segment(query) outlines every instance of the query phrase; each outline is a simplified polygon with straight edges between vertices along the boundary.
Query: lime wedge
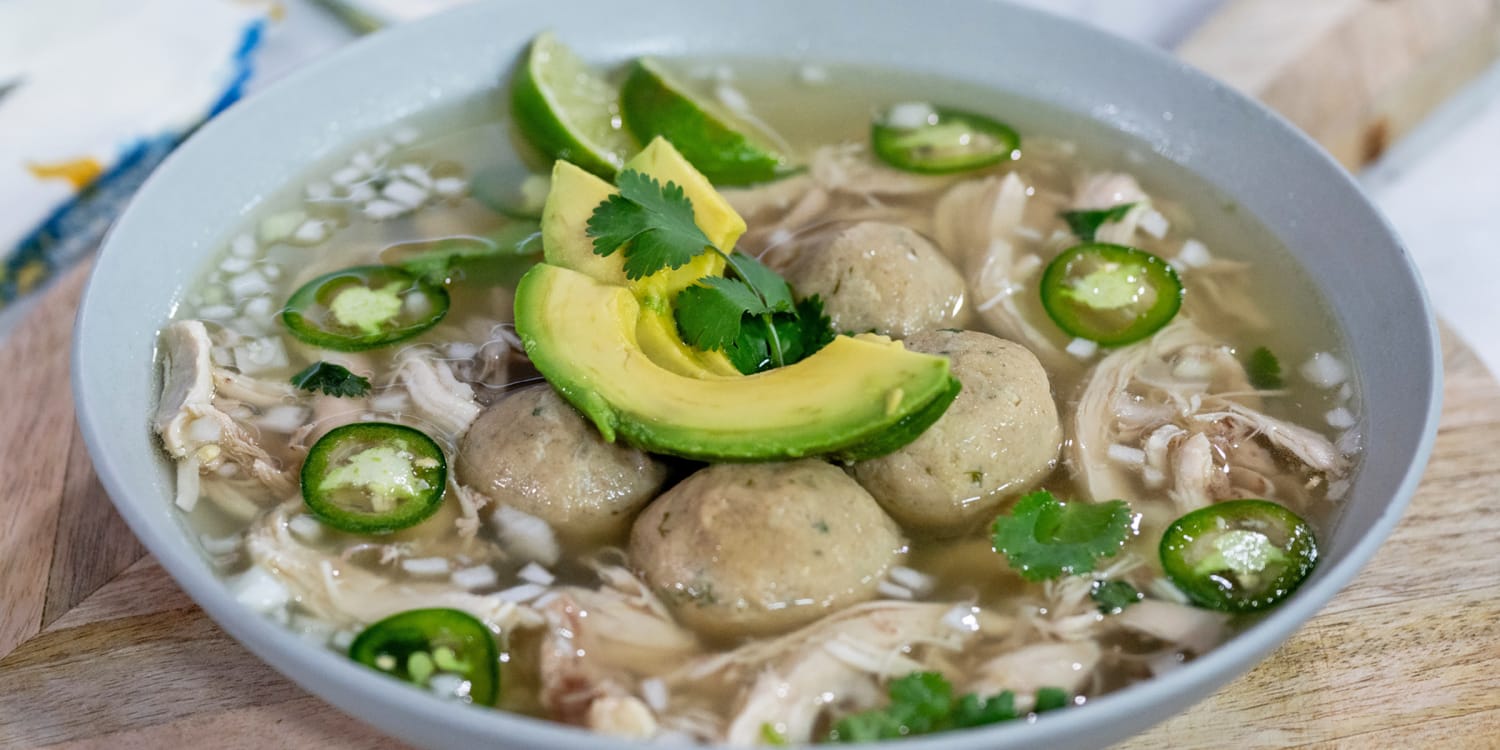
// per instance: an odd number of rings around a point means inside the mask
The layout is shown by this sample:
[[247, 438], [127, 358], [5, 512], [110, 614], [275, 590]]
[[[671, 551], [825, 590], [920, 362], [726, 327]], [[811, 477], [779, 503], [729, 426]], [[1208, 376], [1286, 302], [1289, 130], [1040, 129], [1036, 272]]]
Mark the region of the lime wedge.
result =
[[715, 185], [742, 185], [778, 179], [789, 171], [786, 158], [750, 127], [738, 124], [711, 102], [695, 96], [664, 72], [655, 60], [643, 57], [634, 62], [621, 89], [621, 109], [625, 124], [641, 143], [646, 143], [658, 136], [664, 137]]
[[618, 91], [550, 33], [544, 31], [534, 39], [512, 83], [511, 108], [516, 125], [526, 139], [548, 158], [567, 160], [605, 179], [612, 179], [634, 147], [629, 136], [620, 126]]

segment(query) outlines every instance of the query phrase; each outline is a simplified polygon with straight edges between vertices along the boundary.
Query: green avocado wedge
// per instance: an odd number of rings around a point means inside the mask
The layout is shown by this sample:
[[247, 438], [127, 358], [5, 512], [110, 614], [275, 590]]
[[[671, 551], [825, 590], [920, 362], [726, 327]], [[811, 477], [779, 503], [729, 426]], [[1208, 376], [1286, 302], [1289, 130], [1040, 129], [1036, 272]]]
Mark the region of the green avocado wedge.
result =
[[516, 290], [516, 327], [532, 363], [560, 393], [593, 422], [607, 441], [620, 437], [648, 451], [710, 461], [762, 461], [821, 455], [866, 458], [901, 447], [937, 419], [958, 391], [945, 358], [912, 352], [880, 336], [840, 337], [813, 356], [789, 366], [749, 376], [705, 379], [674, 373], [651, 360], [637, 342], [636, 329], [642, 306], [628, 288], [603, 283], [585, 274], [549, 264], [539, 264], [525, 275]]

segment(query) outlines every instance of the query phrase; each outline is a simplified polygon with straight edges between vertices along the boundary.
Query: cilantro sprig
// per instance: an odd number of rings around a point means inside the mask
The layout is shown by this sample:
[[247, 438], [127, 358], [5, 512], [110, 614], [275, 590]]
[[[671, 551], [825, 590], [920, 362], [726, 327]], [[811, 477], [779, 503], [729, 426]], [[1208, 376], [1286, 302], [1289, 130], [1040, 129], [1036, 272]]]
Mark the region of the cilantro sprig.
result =
[[1117, 554], [1131, 531], [1132, 513], [1123, 499], [1100, 503], [1073, 502], [1064, 504], [1047, 491], [1043, 490], [1025, 495], [1015, 504], [1009, 515], [998, 516], [992, 528], [992, 541], [995, 549], [1006, 557], [1012, 567], [1028, 580], [1035, 581], [1092, 572], [1100, 559]]
[[587, 233], [593, 240], [593, 252], [604, 257], [622, 251], [627, 279], [640, 279], [668, 268], [678, 269], [706, 251], [721, 254], [731, 275], [705, 276], [674, 297], [675, 319], [684, 342], [704, 351], [723, 351], [737, 369], [747, 374], [790, 364], [813, 353], [833, 339], [831, 325], [817, 296], [797, 302], [787, 281], [754, 258], [739, 252], [726, 253], [712, 242], [696, 224], [692, 203], [681, 187], [671, 181], [663, 185], [648, 175], [627, 169], [617, 176], [618, 192], [599, 204], [587, 222]]
[[300, 389], [314, 392], [321, 391], [327, 395], [335, 397], [358, 397], [366, 394], [371, 386], [369, 379], [353, 373], [343, 366], [322, 361], [318, 361], [292, 376], [290, 380], [291, 384]]
[[[989, 725], [1021, 718], [1015, 706], [1016, 695], [1009, 690], [987, 697], [970, 693], [955, 698], [953, 687], [939, 672], [916, 672], [894, 680], [888, 686], [890, 701], [886, 707], [849, 715], [837, 720], [827, 741], [846, 743], [866, 742]], [[1069, 702], [1067, 692], [1054, 687], [1040, 689], [1035, 698], [1035, 712], [1039, 713], [1064, 706]]]
[[1105, 224], [1122, 220], [1136, 204], [1132, 203], [1124, 203], [1106, 209], [1092, 210], [1064, 211], [1059, 214], [1068, 225], [1071, 231], [1082, 241], [1089, 242], [1094, 241], [1098, 230]]
[[1119, 580], [1095, 581], [1090, 593], [1091, 599], [1095, 602], [1100, 613], [1107, 615], [1117, 614], [1142, 600], [1143, 596], [1135, 587], [1126, 581]]
[[1263, 346], [1254, 350], [1250, 355], [1246, 365], [1248, 379], [1255, 388], [1263, 390], [1280, 390], [1284, 385], [1281, 368], [1278, 358], [1267, 348]]

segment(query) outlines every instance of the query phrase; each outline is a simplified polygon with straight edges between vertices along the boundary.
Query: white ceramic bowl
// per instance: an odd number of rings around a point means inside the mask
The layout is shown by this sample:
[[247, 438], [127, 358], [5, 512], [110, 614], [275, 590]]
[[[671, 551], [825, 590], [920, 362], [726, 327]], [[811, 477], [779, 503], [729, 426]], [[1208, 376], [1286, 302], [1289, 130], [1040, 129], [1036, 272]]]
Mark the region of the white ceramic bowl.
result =
[[647, 4], [592, 0], [485, 2], [365, 39], [225, 113], [196, 134], [159, 168], [115, 226], [103, 248], [77, 318], [73, 378], [80, 423], [101, 480], [129, 525], [187, 592], [234, 638], [303, 687], [389, 733], [429, 747], [624, 747], [621, 743], [552, 723], [442, 702], [306, 642], [234, 602], [172, 504], [172, 473], [147, 425], [159, 385], [153, 354], [155, 335], [230, 231], [267, 195], [301, 175], [308, 165], [421, 109], [461, 100], [493, 87], [534, 32], [551, 27], [590, 59], [612, 63], [636, 55], [788, 59], [910, 69], [1040, 100], [1125, 131], [1222, 190], [1279, 236], [1317, 282], [1346, 333], [1350, 356], [1363, 381], [1366, 456], [1337, 528], [1324, 540], [1325, 559], [1297, 594], [1256, 625], [1181, 670], [1036, 721], [907, 741], [901, 747], [959, 749], [1098, 747], [1138, 731], [1207, 696], [1270, 652], [1349, 582], [1391, 530], [1415, 488], [1434, 438], [1440, 395], [1439, 351], [1434, 322], [1413, 265], [1389, 227], [1347, 175], [1319, 149], [1273, 114], [1166, 55], [1048, 15], [986, 0], [755, 0], [657, 0]]

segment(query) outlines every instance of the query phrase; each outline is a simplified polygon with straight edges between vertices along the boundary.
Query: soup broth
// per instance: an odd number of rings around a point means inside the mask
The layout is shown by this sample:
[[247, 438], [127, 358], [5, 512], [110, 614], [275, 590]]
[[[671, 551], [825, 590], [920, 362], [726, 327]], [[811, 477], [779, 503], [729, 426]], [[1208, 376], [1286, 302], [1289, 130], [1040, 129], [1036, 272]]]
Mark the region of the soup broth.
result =
[[[1040, 360], [1063, 437], [1043, 479], [1028, 484], [1070, 504], [1124, 499], [1133, 518], [1124, 547], [1077, 575], [1030, 581], [994, 550], [991, 522], [1025, 493], [1008, 492], [994, 514], [938, 530], [901, 523], [895, 565], [879, 567], [874, 604], [830, 606], [807, 624], [748, 635], [686, 627], [679, 597], [728, 596], [651, 582], [632, 555], [627, 522], [600, 534], [577, 534], [486, 498], [483, 487], [463, 486], [466, 434], [479, 415], [544, 384], [515, 331], [515, 283], [541, 252], [536, 223], [546, 191], [546, 165], [524, 152], [491, 95], [419, 116], [319, 166], [258, 208], [183, 300], [175, 319], [204, 322], [216, 423], [199, 412], [178, 426], [179, 493], [178, 502], [211, 559], [243, 601], [307, 637], [343, 652], [361, 630], [389, 614], [421, 607], [449, 607], [473, 613], [498, 634], [502, 657], [500, 707], [622, 734], [739, 742], [822, 739], [840, 717], [881, 707], [883, 685], [907, 672], [940, 671], [960, 693], [1014, 692], [1020, 711], [1042, 708], [1040, 690], [1056, 686], [1073, 705], [1175, 668], [1226, 639], [1249, 618], [1196, 607], [1165, 572], [1157, 549], [1170, 524], [1188, 512], [1239, 497], [1265, 498], [1295, 511], [1321, 536], [1329, 532], [1358, 457], [1358, 383], [1342, 365], [1337, 327], [1312, 286], [1276, 238], [1227, 198], [1140, 142], [1084, 117], [970, 86], [903, 73], [732, 60], [674, 63], [730, 105], [741, 101], [805, 171], [770, 185], [721, 189], [750, 227], [736, 247], [792, 278], [799, 259], [861, 221], [906, 227], [937, 246], [963, 277], [962, 327], [1016, 342]], [[413, 426], [432, 438], [446, 455], [448, 486], [436, 515], [407, 529], [376, 535], [338, 531], [307, 512], [295, 476], [310, 446], [336, 426], [379, 421]], [[1079, 241], [1062, 214], [1127, 203], [1133, 208], [1098, 227], [1098, 239], [1137, 248], [1171, 263], [1186, 290], [1179, 316], [1145, 342], [1114, 348], [1069, 336], [1053, 325], [1037, 291], [1043, 267]], [[320, 276], [351, 267], [393, 265], [456, 247], [485, 258], [444, 271], [449, 310], [436, 326], [397, 344], [355, 353], [318, 349], [289, 334], [280, 314], [293, 292]], [[1018, 158], [963, 174], [931, 176], [897, 172], [869, 158], [870, 114], [909, 99], [957, 103], [1007, 122], [1023, 136]], [[369, 392], [346, 398], [297, 388], [288, 379], [321, 360], [368, 378]], [[703, 470], [700, 462], [660, 457], [661, 493]], [[572, 453], [537, 456], [533, 471], [567, 476]], [[1140, 593], [1112, 611], [1098, 591], [1115, 580]], [[174, 368], [182, 362], [185, 336], [166, 332], [161, 346]], [[765, 690], [781, 690], [780, 716], [753, 702]], [[834, 654], [824, 672], [812, 675], [813, 652]], [[436, 681], [429, 688], [464, 699], [465, 691]], [[254, 450], [227, 446], [234, 429]], [[791, 706], [803, 694], [818, 710]], [[576, 655], [558, 655], [575, 638]]]

